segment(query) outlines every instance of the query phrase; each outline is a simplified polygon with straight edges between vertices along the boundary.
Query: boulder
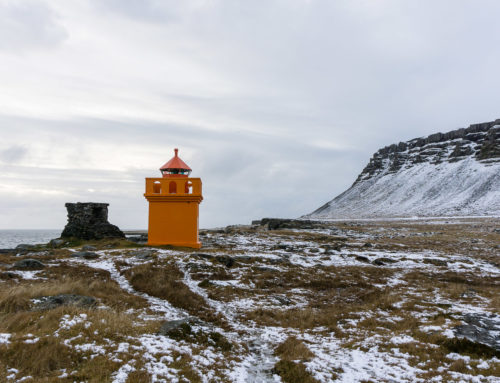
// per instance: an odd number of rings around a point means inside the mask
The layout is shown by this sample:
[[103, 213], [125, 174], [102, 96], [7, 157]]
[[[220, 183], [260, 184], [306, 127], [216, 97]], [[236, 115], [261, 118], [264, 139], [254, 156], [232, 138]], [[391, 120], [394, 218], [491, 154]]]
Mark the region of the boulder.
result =
[[78, 252], [74, 252], [70, 254], [71, 257], [89, 259], [95, 259], [99, 258], [99, 254], [89, 251], [80, 251]]
[[434, 258], [427, 258], [423, 260], [423, 263], [427, 264], [431, 264], [437, 266], [446, 266], [448, 265], [447, 261]]
[[466, 323], [454, 328], [455, 336], [459, 338], [465, 338], [472, 342], [484, 344], [500, 352], [500, 325], [498, 321], [498, 317], [492, 313], [490, 314], [465, 314], [462, 320]]
[[373, 264], [376, 265], [380, 266], [388, 264], [396, 263], [398, 261], [396, 260], [384, 257], [380, 257], [382, 258], [378, 258], [373, 261]]
[[61, 235], [62, 238], [72, 237], [87, 240], [97, 240], [105, 238], [125, 238], [124, 234], [117, 226], [113, 225], [108, 222], [108, 203], [65, 203], [68, 213], [68, 222]]
[[96, 299], [93, 297], [74, 294], [58, 294], [60, 295], [48, 296], [44, 296], [36, 298], [36, 302], [33, 308], [36, 310], [48, 310], [56, 308], [60, 306], [73, 306], [85, 308], [92, 307], [96, 305]]
[[94, 246], [90, 245], [84, 245], [81, 250], [84, 251], [94, 251], [98, 249]]
[[54, 248], [58, 248], [63, 246], [65, 242], [63, 239], [57, 238], [49, 241], [48, 246], [49, 247]]
[[139, 250], [138, 250], [131, 252], [131, 255], [135, 256], [135, 258], [143, 260], [146, 260], [151, 259], [155, 251], [151, 249], [141, 249]]
[[183, 339], [192, 332], [190, 323], [191, 325], [192, 319], [190, 318], [182, 318], [184, 319], [165, 321], [161, 326], [158, 332], [158, 335], [162, 335], [170, 337], [174, 339]]
[[32, 250], [36, 248], [36, 245], [30, 244], [18, 244], [15, 249], [18, 250]]
[[370, 261], [369, 258], [368, 258], [365, 256], [359, 255], [355, 257], [356, 260], [360, 262], [367, 263], [371, 262]]
[[216, 256], [215, 258], [218, 262], [223, 264], [228, 268], [232, 267], [235, 263], [235, 259], [227, 255], [218, 255], [220, 256]]
[[46, 267], [43, 263], [38, 260], [29, 258], [28, 258], [16, 261], [13, 266], [15, 269], [30, 270], [42, 269]]

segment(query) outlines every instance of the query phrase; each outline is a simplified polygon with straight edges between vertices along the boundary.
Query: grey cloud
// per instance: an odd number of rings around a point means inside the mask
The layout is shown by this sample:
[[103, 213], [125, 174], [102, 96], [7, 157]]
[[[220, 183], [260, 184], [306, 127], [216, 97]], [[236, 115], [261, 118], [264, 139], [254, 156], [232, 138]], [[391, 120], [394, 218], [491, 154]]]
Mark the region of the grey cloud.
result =
[[15, 145], [3, 150], [0, 150], [0, 160], [5, 163], [9, 164], [18, 162], [24, 158], [27, 154], [28, 152], [27, 148], [19, 145]]
[[151, 22], [162, 23], [174, 21], [178, 16], [178, 9], [182, 6], [182, 2], [169, 0], [91, 0], [97, 8], [112, 13], [125, 16], [129, 18], [146, 22]]
[[57, 21], [57, 17], [52, 9], [48, 5], [43, 2], [31, 0], [16, 0], [18, 1], [0, 3], [0, 50], [19, 52], [28, 49], [37, 49], [56, 46], [62, 42], [68, 35], [63, 26]]

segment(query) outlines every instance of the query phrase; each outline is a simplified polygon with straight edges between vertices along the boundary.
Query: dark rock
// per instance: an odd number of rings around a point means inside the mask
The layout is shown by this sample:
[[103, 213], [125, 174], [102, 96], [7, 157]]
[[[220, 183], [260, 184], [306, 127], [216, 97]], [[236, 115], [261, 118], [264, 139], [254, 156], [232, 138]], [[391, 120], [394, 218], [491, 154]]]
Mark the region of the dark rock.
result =
[[142, 233], [140, 234], [134, 234], [126, 235], [126, 239], [132, 242], [138, 243], [140, 244], [144, 244], [148, 242], [148, 234], [146, 233]]
[[311, 253], [318, 253], [319, 251], [320, 250], [316, 248], [312, 248], [308, 250], [310, 254]]
[[356, 260], [360, 262], [368, 263], [370, 262], [369, 258], [368, 258], [364, 256], [359, 255], [355, 257]]
[[325, 222], [308, 220], [292, 219], [268, 218], [264, 218], [260, 220], [260, 225], [267, 227], [268, 230], [289, 229], [310, 229], [321, 228], [325, 227]]
[[98, 249], [94, 246], [90, 245], [84, 245], [81, 250], [84, 251], [95, 251]]
[[288, 298], [284, 296], [276, 295], [274, 295], [270, 297], [279, 303], [279, 304], [289, 306], [287, 305], [291, 305], [293, 302]]
[[36, 245], [28, 244], [18, 244], [15, 249], [18, 250], [32, 250], [36, 248]]
[[455, 336], [459, 338], [465, 338], [472, 342], [480, 343], [488, 346], [496, 350], [497, 352], [500, 351], [500, 322], [498, 317], [494, 314], [466, 314], [462, 319], [466, 324], [455, 327], [454, 330]]
[[192, 318], [183, 318], [185, 319], [173, 320], [164, 322], [161, 326], [158, 332], [158, 335], [162, 335], [170, 337], [175, 339], [184, 338], [187, 334], [191, 334], [192, 330], [191, 329]]
[[380, 266], [388, 264], [391, 264], [399, 261], [392, 259], [384, 257], [380, 257], [382, 258], [378, 258], [373, 261], [373, 264]]
[[58, 248], [63, 246], [65, 242], [63, 239], [57, 238], [49, 241], [48, 246], [49, 247], [54, 248]]
[[202, 288], [206, 288], [210, 286], [212, 284], [209, 279], [206, 279], [202, 280], [202, 281], [198, 283], [198, 286]]
[[0, 249], [0, 254], [7, 254], [14, 253], [17, 251], [14, 249]]
[[60, 294], [53, 296], [43, 296], [38, 298], [33, 308], [35, 310], [48, 310], [56, 308], [60, 306], [73, 306], [86, 308], [95, 306], [97, 300], [93, 297], [74, 294]]
[[437, 266], [446, 266], [448, 265], [447, 261], [433, 258], [427, 258], [423, 260], [423, 263], [427, 264], [431, 264]]
[[235, 263], [235, 259], [227, 255], [218, 255], [220, 256], [216, 256], [215, 258], [218, 262], [223, 264], [228, 268], [232, 267]]
[[124, 234], [117, 226], [113, 225], [108, 222], [108, 203], [65, 203], [68, 213], [68, 222], [61, 235], [62, 238], [73, 237], [86, 240], [90, 240], [108, 238], [125, 238]]
[[80, 251], [78, 252], [74, 252], [70, 254], [71, 257], [89, 259], [95, 259], [99, 258], [99, 254], [89, 251]]
[[142, 250], [138, 250], [131, 253], [134, 256], [138, 259], [145, 260], [151, 259], [155, 251], [151, 249], [140, 249]]
[[35, 259], [27, 258], [28, 259], [23, 259], [18, 261], [14, 263], [13, 267], [17, 269], [33, 270], [46, 268], [45, 267], [45, 265], [41, 262], [40, 261]]
[[191, 255], [205, 259], [212, 259], [214, 256], [210, 254], [200, 253], [194, 253]]
[[374, 246], [370, 243], [368, 242], [364, 244], [363, 247], [366, 248], [370, 248]]

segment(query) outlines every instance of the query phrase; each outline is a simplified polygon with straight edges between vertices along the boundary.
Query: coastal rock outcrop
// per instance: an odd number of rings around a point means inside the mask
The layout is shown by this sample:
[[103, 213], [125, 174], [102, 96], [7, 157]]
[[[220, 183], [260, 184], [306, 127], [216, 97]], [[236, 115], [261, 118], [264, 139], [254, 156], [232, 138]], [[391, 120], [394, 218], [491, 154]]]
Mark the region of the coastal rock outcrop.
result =
[[476, 124], [446, 133], [438, 133], [422, 138], [418, 138], [384, 147], [376, 152], [351, 187], [328, 203], [302, 218], [317, 219], [387, 218], [396, 217], [431, 216], [471, 216], [500, 215], [500, 134], [500, 119], [491, 122]]
[[86, 240], [90, 240], [108, 238], [125, 238], [124, 234], [117, 226], [113, 225], [108, 222], [108, 203], [65, 203], [68, 213], [68, 222], [63, 231], [60, 237], [73, 237]]

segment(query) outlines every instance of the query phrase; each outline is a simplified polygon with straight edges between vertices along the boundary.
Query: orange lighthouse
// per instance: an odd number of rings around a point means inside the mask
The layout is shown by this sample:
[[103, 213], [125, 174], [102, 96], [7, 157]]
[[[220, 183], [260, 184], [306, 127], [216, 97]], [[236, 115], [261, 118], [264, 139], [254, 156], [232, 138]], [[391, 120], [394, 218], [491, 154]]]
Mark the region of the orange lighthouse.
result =
[[192, 169], [178, 157], [178, 149], [175, 149], [175, 156], [160, 168], [163, 178], [146, 178], [146, 191], [144, 195], [149, 202], [148, 245], [171, 245], [198, 248], [202, 247], [198, 237], [198, 227], [199, 205], [202, 200], [202, 183], [200, 178], [189, 178]]

